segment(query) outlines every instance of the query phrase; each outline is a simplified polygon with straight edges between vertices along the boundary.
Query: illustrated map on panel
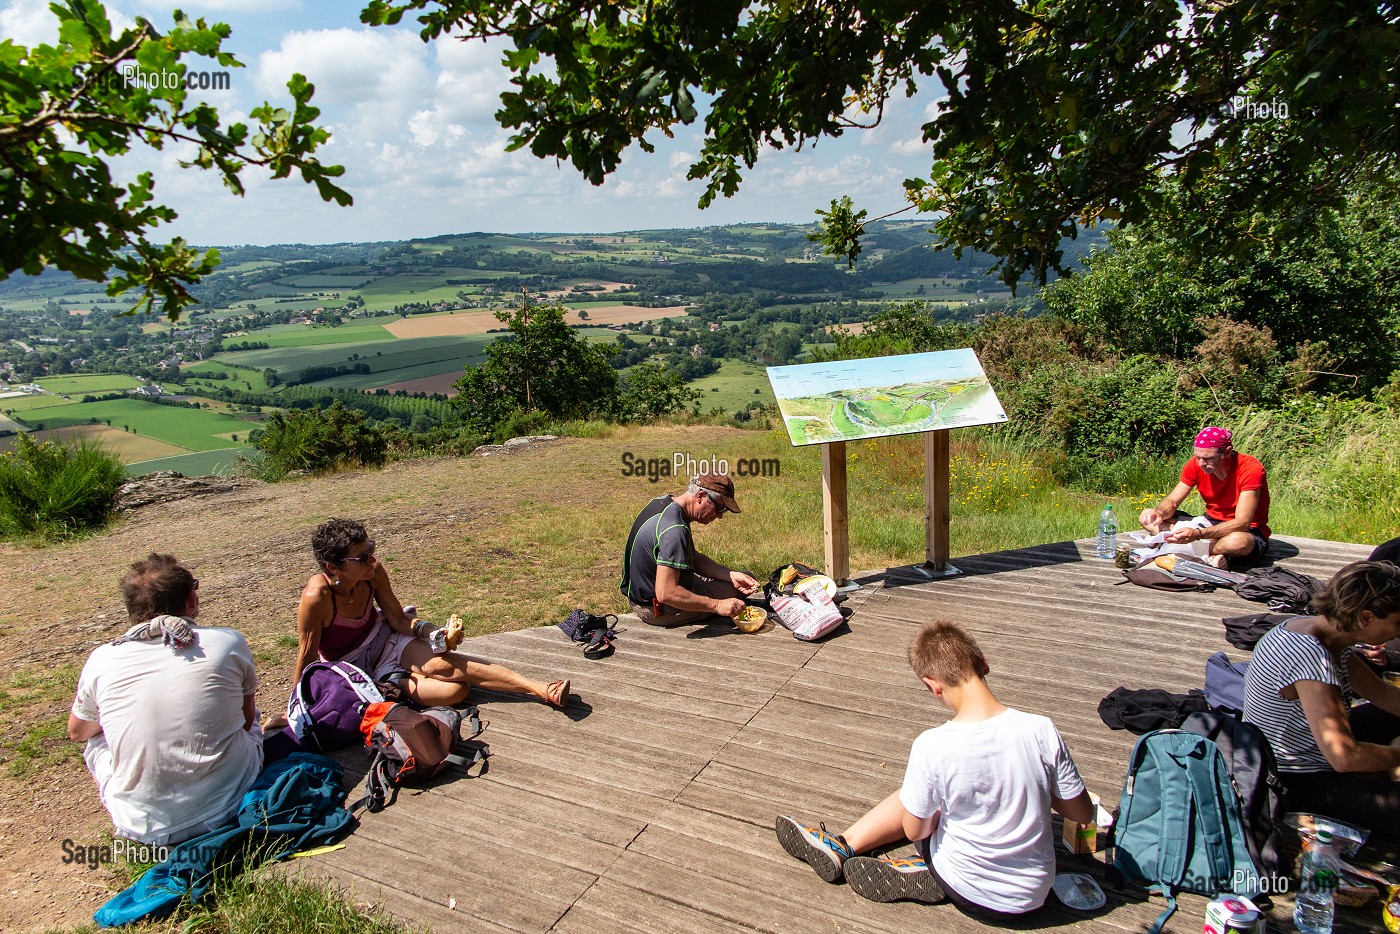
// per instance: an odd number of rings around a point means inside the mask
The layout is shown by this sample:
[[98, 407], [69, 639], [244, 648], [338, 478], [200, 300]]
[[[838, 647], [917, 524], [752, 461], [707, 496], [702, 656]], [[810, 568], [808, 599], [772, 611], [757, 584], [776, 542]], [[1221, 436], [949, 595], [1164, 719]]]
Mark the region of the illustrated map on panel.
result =
[[935, 352], [768, 368], [768, 375], [793, 445], [806, 445], [1003, 422], [1008, 419], [976, 356], [971, 348]]

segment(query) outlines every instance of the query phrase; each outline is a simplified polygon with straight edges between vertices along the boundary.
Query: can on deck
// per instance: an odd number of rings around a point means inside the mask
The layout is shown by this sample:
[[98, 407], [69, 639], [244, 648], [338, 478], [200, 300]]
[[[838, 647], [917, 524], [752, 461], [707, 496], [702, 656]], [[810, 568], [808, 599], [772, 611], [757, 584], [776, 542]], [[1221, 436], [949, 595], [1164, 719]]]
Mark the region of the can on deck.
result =
[[1265, 934], [1266, 927], [1264, 919], [1258, 909], [1249, 899], [1242, 896], [1224, 895], [1213, 899], [1207, 906], [1203, 934]]

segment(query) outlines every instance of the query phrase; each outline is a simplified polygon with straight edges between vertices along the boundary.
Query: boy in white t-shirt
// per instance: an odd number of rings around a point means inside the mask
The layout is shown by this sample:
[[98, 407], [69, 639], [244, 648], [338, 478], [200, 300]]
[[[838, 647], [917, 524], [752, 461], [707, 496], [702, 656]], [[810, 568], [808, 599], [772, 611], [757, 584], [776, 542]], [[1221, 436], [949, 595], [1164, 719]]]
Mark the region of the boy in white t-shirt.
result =
[[[934, 621], [920, 629], [908, 651], [910, 664], [931, 693], [955, 714], [949, 722], [921, 734], [913, 743], [903, 785], [838, 836], [780, 815], [774, 828], [786, 852], [807, 862], [828, 883], [844, 878], [859, 895], [878, 901], [910, 900], [934, 904], [949, 899], [967, 911], [992, 919], [1019, 915], [1042, 906], [1055, 877], [1054, 839], [1051, 827], [1051, 808], [1068, 820], [1086, 823], [1093, 819], [1093, 805], [1067, 749], [1050, 719], [1008, 708], [997, 700], [984, 680], [989, 670], [984, 656], [968, 633], [952, 622]], [[919, 857], [890, 860], [856, 855], [908, 839], [915, 842]]]

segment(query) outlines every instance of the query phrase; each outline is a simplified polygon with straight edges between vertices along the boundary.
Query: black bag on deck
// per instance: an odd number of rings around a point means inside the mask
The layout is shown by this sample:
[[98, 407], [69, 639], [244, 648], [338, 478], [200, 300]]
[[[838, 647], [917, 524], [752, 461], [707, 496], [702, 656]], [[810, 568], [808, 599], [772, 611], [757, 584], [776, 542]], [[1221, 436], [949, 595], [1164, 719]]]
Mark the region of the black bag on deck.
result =
[[1278, 625], [1295, 617], [1289, 614], [1262, 613], [1221, 619], [1226, 631], [1225, 638], [1229, 643], [1242, 649], [1251, 650], [1266, 633]]
[[1181, 724], [1181, 729], [1196, 733], [1215, 742], [1225, 759], [1238, 797], [1251, 855], [1260, 872], [1272, 876], [1281, 876], [1282, 818], [1283, 812], [1282, 789], [1273, 752], [1267, 739], [1257, 727], [1235, 716], [1216, 709], [1192, 714]]
[[1138, 736], [1154, 730], [1177, 728], [1191, 713], [1209, 710], [1209, 702], [1200, 694], [1173, 694], [1161, 689], [1130, 689], [1121, 686], [1103, 698], [1098, 706], [1098, 712], [1102, 721], [1113, 730], [1125, 729]]
[[1246, 580], [1235, 587], [1235, 593], [1246, 600], [1268, 603], [1270, 610], [1282, 613], [1298, 614], [1311, 613], [1310, 603], [1313, 596], [1322, 590], [1324, 585], [1318, 579], [1281, 567], [1273, 566], [1253, 569], [1246, 573]]

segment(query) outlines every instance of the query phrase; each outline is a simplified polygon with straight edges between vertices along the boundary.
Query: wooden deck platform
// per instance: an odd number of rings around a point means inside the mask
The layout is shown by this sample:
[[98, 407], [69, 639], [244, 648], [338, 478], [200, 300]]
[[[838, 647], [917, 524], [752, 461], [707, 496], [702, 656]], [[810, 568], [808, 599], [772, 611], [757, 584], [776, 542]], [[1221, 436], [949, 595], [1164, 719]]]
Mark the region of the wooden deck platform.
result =
[[[479, 638], [463, 647], [537, 677], [569, 676], [578, 699], [569, 714], [495, 695], [478, 696], [493, 756], [486, 776], [452, 777], [424, 791], [406, 791], [383, 813], [366, 816], [343, 850], [295, 863], [414, 926], [436, 931], [585, 932], [880, 932], [985, 930], [952, 907], [873, 903], [825, 882], [778, 847], [772, 827], [777, 813], [822, 820], [837, 830], [899, 784], [912, 738], [948, 716], [909, 671], [903, 654], [917, 624], [937, 616], [955, 619], [973, 632], [990, 659], [992, 686], [1007, 704], [1050, 716], [1061, 730], [1090, 789], [1116, 805], [1134, 735], [1110, 731], [1097, 716], [1098, 700], [1118, 685], [1185, 691], [1201, 685], [1206, 656], [1222, 648], [1236, 660], [1248, 655], [1224, 642], [1221, 617], [1263, 611], [1229, 592], [1173, 594], [1124, 585], [1113, 564], [1092, 557], [1092, 542], [1066, 543], [953, 559], [963, 575], [929, 582], [895, 571], [863, 575], [848, 625], [819, 645], [799, 643], [781, 628], [748, 636], [717, 628], [628, 628], [611, 659], [588, 662], [554, 626]], [[1110, 894], [1110, 906], [1091, 917], [1048, 907], [1029, 925], [1092, 932], [1143, 931], [1160, 910], [1162, 900], [1134, 901]], [[1320, 578], [1369, 553], [1369, 547], [1303, 539], [1275, 540], [1277, 562]], [[1167, 931], [1199, 932], [1206, 900], [1187, 895]], [[1379, 909], [1353, 919], [1360, 931], [1378, 929]], [[352, 748], [342, 759], [362, 772], [363, 754]], [[1091, 866], [1086, 857], [1062, 858], [1061, 869]]]

